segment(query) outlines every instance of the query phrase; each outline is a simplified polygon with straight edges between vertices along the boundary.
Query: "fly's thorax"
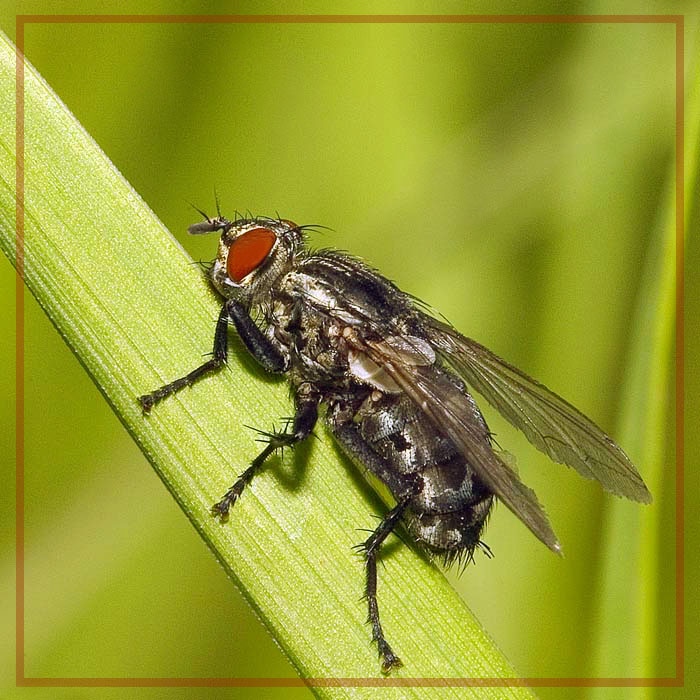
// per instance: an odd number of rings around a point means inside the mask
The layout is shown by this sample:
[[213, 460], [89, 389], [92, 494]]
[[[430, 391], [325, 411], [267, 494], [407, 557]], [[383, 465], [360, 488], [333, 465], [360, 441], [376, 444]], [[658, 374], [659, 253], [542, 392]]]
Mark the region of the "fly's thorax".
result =
[[250, 306], [266, 303], [269, 299], [271, 290], [276, 286], [283, 275], [291, 269], [296, 255], [303, 243], [301, 230], [290, 221], [260, 217], [252, 219], [243, 219], [232, 222], [223, 229], [216, 258], [209, 273], [213, 285], [223, 297], [236, 299]]
[[349, 391], [348, 352], [347, 344], [342, 336], [342, 324], [338, 324], [332, 317], [318, 313], [313, 309], [292, 300], [290, 310], [288, 299], [284, 292], [284, 281], [281, 289], [272, 291], [278, 298], [270, 316], [272, 324], [276, 326], [275, 334], [278, 341], [289, 347], [292, 360], [291, 365], [292, 374], [298, 374], [301, 380], [305, 379], [320, 382], [330, 391]]
[[284, 291], [292, 297], [303, 299], [306, 306], [315, 310], [321, 314], [332, 316], [336, 321], [351, 325], [359, 322], [356, 304], [352, 294], [352, 290], [342, 284], [342, 280], [325, 277], [314, 274], [315, 270], [306, 270], [303, 265], [301, 269], [293, 269], [284, 279]]
[[394, 286], [390, 281], [358, 259], [338, 251], [322, 250], [301, 258], [286, 282], [289, 294], [305, 298], [307, 304], [321, 312], [331, 314], [338, 321], [351, 326], [373, 326], [388, 327], [389, 322], [394, 325], [406, 317], [415, 314], [409, 297]]

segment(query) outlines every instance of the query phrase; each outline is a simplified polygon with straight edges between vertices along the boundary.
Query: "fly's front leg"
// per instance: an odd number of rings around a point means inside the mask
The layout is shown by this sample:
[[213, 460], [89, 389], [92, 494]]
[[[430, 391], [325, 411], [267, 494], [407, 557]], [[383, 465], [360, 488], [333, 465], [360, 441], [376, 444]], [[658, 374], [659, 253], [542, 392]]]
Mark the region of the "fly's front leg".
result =
[[266, 370], [273, 373], [281, 373], [287, 371], [289, 364], [289, 357], [282, 352], [277, 344], [269, 337], [263, 333], [250, 316], [246, 306], [235, 300], [229, 300], [226, 305], [227, 314], [235, 326], [240, 338], [250, 353], [262, 366]]
[[286, 447], [292, 447], [310, 435], [316, 423], [318, 416], [318, 397], [309, 395], [303, 396], [298, 395], [296, 409], [291, 431], [285, 430], [281, 432], [259, 432], [263, 436], [259, 441], [267, 443], [262, 452], [253, 460], [251, 464], [239, 477], [220, 501], [212, 507], [212, 514], [217, 517], [223, 522], [227, 520], [230, 509], [268, 457], [278, 450], [282, 450]]
[[186, 375], [147, 394], [140, 396], [139, 401], [145, 414], [148, 413], [155, 404], [164, 398], [178, 391], [186, 386], [190, 386], [202, 377], [220, 368], [227, 362], [227, 332], [229, 315], [227, 304], [223, 304], [216, 326], [212, 357], [207, 361]]
[[377, 557], [380, 546], [399, 522], [410, 500], [407, 498], [396, 505], [384, 518], [372, 534], [359, 548], [364, 552], [366, 569], [366, 591], [365, 595], [368, 603], [368, 620], [371, 624], [373, 640], [377, 642], [379, 654], [382, 660], [382, 669], [384, 673], [388, 673], [393, 669], [402, 666], [402, 662], [385, 639], [379, 616], [377, 597]]
[[227, 330], [229, 321], [233, 322], [240, 337], [248, 350], [267, 371], [278, 373], [286, 371], [289, 363], [288, 359], [271, 339], [266, 336], [254, 322], [245, 307], [237, 300], [227, 300], [222, 307], [217, 321], [212, 358], [186, 375], [157, 389], [151, 393], [138, 397], [144, 413], [148, 413], [157, 402], [187, 386], [191, 385], [204, 376], [222, 367], [227, 361]]

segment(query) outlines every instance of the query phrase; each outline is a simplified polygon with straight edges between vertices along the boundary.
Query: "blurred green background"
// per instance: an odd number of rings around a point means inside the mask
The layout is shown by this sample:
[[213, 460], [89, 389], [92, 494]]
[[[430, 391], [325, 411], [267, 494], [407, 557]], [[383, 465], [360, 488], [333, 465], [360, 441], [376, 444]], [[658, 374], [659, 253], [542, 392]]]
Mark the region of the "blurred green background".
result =
[[[674, 26], [658, 24], [524, 25], [159, 25], [31, 24], [27, 27], [24, 53], [196, 261], [213, 257], [214, 238], [186, 238], [186, 227], [199, 218], [187, 202], [212, 212], [216, 186], [225, 215], [239, 209], [331, 226], [335, 231], [314, 235], [313, 244], [342, 247], [366, 258], [405, 289], [430, 303], [458, 327], [564, 395], [622, 441], [650, 483], [656, 501], [650, 508], [619, 502], [564, 468], [553, 465], [489, 412], [501, 446], [517, 455], [520, 473], [546, 506], [567, 556], [553, 557], [503, 508], [497, 508], [485, 538], [496, 554], [452, 580], [523, 677], [674, 675], [673, 421], [657, 426], [663, 444], [662, 471], [650, 476], [642, 460], [644, 437], [634, 433], [639, 397], [626, 381], [637, 338], [654, 337], [638, 307], [655, 255], [669, 254], [659, 242], [667, 220], [674, 151]], [[26, 489], [33, 494], [26, 514], [26, 667], [28, 676], [292, 676], [293, 671], [178, 508], [33, 299], [26, 296]], [[692, 3], [545, 3], [470, 5], [469, 12], [686, 13], [688, 66], [697, 66], [697, 11]], [[15, 39], [14, 13], [199, 13], [197, 2], [97, 4], [25, 2], [0, 10], [0, 28]], [[7, 692], [55, 697], [310, 697], [309, 690], [231, 689], [49, 689]], [[256, 2], [240, 6], [211, 3], [206, 12], [464, 12], [462, 3], [342, 4]], [[617, 580], [631, 580], [649, 610], [640, 610], [642, 641], [623, 627], [611, 645], [598, 594]], [[14, 562], [13, 490], [5, 488], [1, 510], [3, 620], [12, 621]], [[608, 538], [616, 518], [638, 522], [640, 531], [654, 533], [652, 564]], [[684, 692], [665, 689], [540, 689], [541, 697], [681, 697]], [[690, 434], [688, 445], [688, 571], [697, 570], [697, 487]], [[14, 392], [14, 317], [4, 313], [0, 363], [7, 397]], [[13, 686], [14, 646], [11, 632], [0, 641], [0, 688]], [[698, 344], [687, 349], [688, 396], [698, 392]], [[14, 272], [9, 263], [0, 261], [3, 298], [14, 298]], [[697, 320], [698, 281], [688, 278], [687, 307]], [[11, 476], [13, 430], [0, 436]], [[698, 237], [691, 238], [687, 269], [698, 269]], [[697, 620], [697, 592], [689, 585], [688, 621]], [[687, 646], [697, 661], [698, 632], [689, 623]], [[14, 424], [12, 401], [2, 404], [4, 426]], [[643, 649], [642, 657], [626, 658], [627, 647]], [[697, 325], [686, 322], [689, 343]]]

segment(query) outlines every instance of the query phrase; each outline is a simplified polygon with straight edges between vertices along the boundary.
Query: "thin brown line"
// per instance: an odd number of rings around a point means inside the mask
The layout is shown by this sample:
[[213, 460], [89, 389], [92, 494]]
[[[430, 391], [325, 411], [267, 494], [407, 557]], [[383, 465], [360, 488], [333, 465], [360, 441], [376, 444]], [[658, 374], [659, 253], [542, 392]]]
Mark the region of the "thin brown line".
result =
[[287, 688], [300, 687], [480, 687], [680, 687], [676, 678], [529, 678], [394, 678], [390, 677], [360, 678], [353, 677], [343, 678], [181, 678], [46, 678], [24, 678], [22, 685], [32, 687], [283, 687]]
[[317, 15], [301, 14], [295, 15], [155, 15], [20, 15], [25, 23], [282, 23], [433, 23], [571, 23], [677, 23], [680, 15], [487, 15], [410, 15], [406, 14], [386, 15], [363, 15], [359, 14]]
[[[17, 52], [16, 67], [16, 332], [16, 462], [16, 624], [16, 681], [18, 686], [47, 687], [415, 687], [683, 687], [684, 676], [684, 300], [684, 17], [679, 15], [16, 15]], [[671, 678], [306, 678], [25, 678], [24, 649], [25, 636], [24, 625], [24, 401], [24, 165], [25, 151], [24, 128], [24, 26], [28, 23], [344, 23], [464, 23], [505, 23], [509, 24], [560, 23], [676, 23], [676, 260], [676, 530], [676, 676]]]
[[684, 135], [684, 18], [680, 17], [676, 25], [676, 142], [675, 146], [676, 168], [676, 319], [676, 380], [675, 384], [676, 396], [676, 602], [676, 676], [682, 686], [684, 678], [684, 626], [684, 573], [685, 569], [684, 552], [684, 362], [684, 266], [685, 226]]
[[16, 381], [16, 429], [15, 433], [16, 475], [16, 676], [18, 684], [24, 677], [25, 670], [24, 657], [24, 641], [25, 637], [24, 622], [24, 590], [25, 582], [24, 559], [24, 409], [25, 401], [24, 386], [24, 188], [24, 24], [20, 17], [16, 18], [16, 112], [15, 119], [16, 141], [16, 259], [15, 263], [16, 269]]

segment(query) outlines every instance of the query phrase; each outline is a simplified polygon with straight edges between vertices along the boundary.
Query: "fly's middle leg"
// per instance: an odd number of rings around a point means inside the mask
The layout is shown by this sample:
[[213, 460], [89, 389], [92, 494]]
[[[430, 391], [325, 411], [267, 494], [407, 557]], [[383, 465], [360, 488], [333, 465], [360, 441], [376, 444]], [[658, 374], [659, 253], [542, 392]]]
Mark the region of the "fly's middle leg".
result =
[[359, 548], [364, 552], [366, 568], [366, 596], [369, 611], [368, 620], [372, 627], [373, 640], [377, 642], [379, 654], [382, 661], [382, 669], [384, 673], [388, 673], [393, 669], [401, 666], [402, 662], [385, 639], [383, 630], [380, 622], [377, 598], [377, 556], [380, 546], [397, 525], [409, 503], [409, 498], [398, 503], [384, 518], [372, 534]]
[[293, 446], [310, 435], [316, 423], [318, 416], [318, 398], [314, 397], [297, 400], [296, 410], [291, 431], [286, 430], [279, 432], [260, 432], [263, 437], [261, 441], [267, 443], [262, 452], [253, 460], [251, 464], [238, 478], [220, 501], [215, 504], [210, 511], [223, 522], [227, 520], [230, 508], [233, 506], [253, 477], [262, 466], [268, 457], [278, 450]]

